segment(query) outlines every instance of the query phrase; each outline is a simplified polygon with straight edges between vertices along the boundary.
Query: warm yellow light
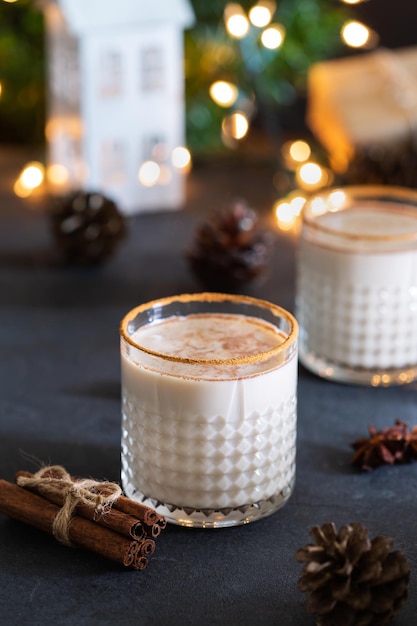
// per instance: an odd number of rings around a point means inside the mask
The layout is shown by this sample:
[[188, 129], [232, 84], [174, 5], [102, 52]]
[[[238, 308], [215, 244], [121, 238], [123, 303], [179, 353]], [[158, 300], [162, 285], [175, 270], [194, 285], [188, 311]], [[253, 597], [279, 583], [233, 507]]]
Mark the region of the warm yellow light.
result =
[[345, 24], [342, 29], [341, 35], [343, 40], [347, 45], [351, 47], [358, 48], [365, 46], [368, 42], [370, 37], [370, 31], [365, 25], [360, 22], [356, 21], [350, 21]]
[[263, 30], [261, 37], [261, 41], [264, 46], [269, 49], [275, 49], [279, 48], [282, 44], [285, 36], [285, 30], [283, 26], [279, 25], [273, 25]]
[[29, 163], [24, 167], [14, 185], [14, 191], [16, 195], [22, 198], [27, 197], [37, 188], [41, 185], [44, 179], [44, 167], [42, 163], [34, 161]]
[[224, 18], [226, 29], [231, 36], [236, 38], [240, 38], [244, 37], [248, 33], [249, 27], [249, 21], [246, 16], [242, 8], [239, 4], [235, 3], [231, 3], [226, 5], [224, 12]]
[[296, 177], [300, 185], [304, 188], [315, 188], [322, 185], [325, 177], [324, 171], [322, 167], [318, 164], [313, 162], [307, 162], [300, 166], [301, 167], [297, 170]]
[[40, 186], [44, 179], [44, 167], [41, 163], [37, 162], [31, 162], [24, 168], [19, 177], [20, 185], [25, 189], [32, 190]]
[[294, 213], [297, 217], [301, 215], [302, 210], [306, 202], [306, 197], [296, 192], [296, 195], [293, 196], [290, 201], [290, 204], [293, 209]]
[[310, 205], [310, 209], [313, 214], [314, 215], [318, 216], [324, 214], [327, 210], [327, 204], [323, 197], [319, 196], [316, 196], [311, 200]]
[[178, 169], [187, 170], [191, 164], [191, 155], [189, 151], [186, 147], [178, 146], [172, 151], [171, 158], [172, 164]]
[[273, 13], [275, 9], [274, 3], [270, 2], [264, 2], [260, 1], [249, 10], [249, 18], [252, 24], [257, 27], [262, 28], [269, 24], [272, 18]]
[[345, 203], [347, 198], [346, 194], [343, 190], [339, 189], [340, 190], [335, 190], [329, 194], [328, 199], [329, 211], [336, 211], [340, 209]]
[[249, 122], [247, 118], [242, 112], [236, 112], [224, 119], [222, 125], [222, 129], [225, 136], [238, 140], [242, 139], [247, 133], [249, 128]]
[[347, 4], [358, 4], [364, 1], [365, 0], [343, 0], [341, 1]]
[[246, 17], [241, 15], [236, 15], [229, 18], [226, 24], [227, 30], [231, 36], [239, 39], [245, 37], [248, 32], [249, 28], [249, 23]]
[[143, 186], [150, 187], [154, 186], [158, 181], [160, 174], [160, 166], [156, 162], [152, 161], [145, 161], [141, 166], [138, 173], [138, 177], [139, 181]]
[[52, 185], [63, 186], [69, 182], [69, 171], [65, 166], [61, 164], [55, 163], [48, 166], [46, 174], [48, 180]]
[[295, 170], [299, 164], [305, 161], [310, 157], [311, 151], [310, 147], [307, 142], [300, 140], [287, 140], [281, 147], [281, 154], [286, 168], [290, 170]]
[[18, 0], [4, 0], [5, 2], [12, 3], [16, 2]]
[[27, 188], [23, 186], [19, 178], [14, 184], [14, 193], [19, 197], [23, 198], [27, 197], [32, 193], [32, 189]]
[[3, 90], [2, 84], [0, 81], [0, 98], [2, 94], [2, 88]]
[[294, 212], [289, 202], [282, 201], [275, 204], [274, 208], [278, 223], [279, 226], [283, 227], [283, 229], [287, 229], [291, 228], [294, 222]]
[[284, 231], [292, 231], [296, 233], [300, 225], [300, 217], [302, 209], [306, 201], [306, 198], [298, 193], [297, 193], [291, 198], [289, 197], [284, 200], [280, 200], [274, 204], [274, 210], [276, 217], [278, 227]]
[[311, 154], [311, 149], [308, 143], [302, 140], [296, 140], [290, 144], [289, 149], [289, 153], [292, 159], [297, 162], [301, 163], [308, 160]]
[[236, 102], [238, 95], [238, 91], [237, 87], [233, 84], [229, 82], [225, 81], [215, 81], [210, 87], [209, 91], [210, 95], [214, 102], [219, 105], [224, 107], [228, 107], [232, 105]]

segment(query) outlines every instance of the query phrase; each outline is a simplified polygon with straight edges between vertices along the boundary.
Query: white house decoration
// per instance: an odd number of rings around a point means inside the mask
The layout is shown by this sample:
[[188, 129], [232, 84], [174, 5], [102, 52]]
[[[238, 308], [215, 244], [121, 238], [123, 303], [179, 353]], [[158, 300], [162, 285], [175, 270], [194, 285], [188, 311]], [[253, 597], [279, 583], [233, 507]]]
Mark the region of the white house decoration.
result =
[[43, 5], [47, 35], [48, 65], [48, 105], [46, 135], [48, 150], [47, 171], [51, 192], [61, 193], [73, 189], [97, 190], [110, 196], [125, 215], [150, 210], [180, 208], [184, 200], [184, 167], [172, 158], [185, 143], [185, 130], [183, 30], [192, 25], [194, 17], [189, 0], [64, 0], [44, 0]]

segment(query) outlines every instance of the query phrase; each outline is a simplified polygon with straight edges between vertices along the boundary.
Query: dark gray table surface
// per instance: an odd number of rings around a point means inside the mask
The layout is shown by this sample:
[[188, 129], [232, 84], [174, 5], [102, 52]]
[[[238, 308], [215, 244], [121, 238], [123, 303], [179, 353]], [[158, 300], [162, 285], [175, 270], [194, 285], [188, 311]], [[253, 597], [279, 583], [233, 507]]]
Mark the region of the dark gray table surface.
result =
[[[395, 547], [406, 551], [412, 571], [408, 601], [394, 622], [399, 626], [417, 623], [417, 464], [381, 468], [365, 475], [351, 467], [351, 441], [366, 434], [369, 422], [381, 428], [392, 424], [396, 417], [417, 425], [417, 386], [382, 389], [343, 385], [322, 380], [300, 368], [298, 402], [297, 478], [295, 491], [287, 505], [274, 515], [247, 526], [215, 531], [184, 529], [170, 525], [158, 539], [156, 549], [145, 572], [128, 571], [92, 553], [66, 548], [44, 533], [0, 515], [0, 623], [4, 625], [116, 625], [217, 624], [305, 626], [315, 623], [305, 609], [305, 596], [296, 589], [301, 567], [294, 559], [295, 551], [309, 541], [309, 528], [331, 520], [339, 526], [356, 520], [366, 525], [371, 536], [383, 534], [395, 537]], [[0, 477], [12, 481], [18, 469], [36, 470], [36, 461], [63, 465], [75, 475], [120, 481], [120, 383], [118, 323], [127, 310], [142, 302], [171, 294], [202, 290], [188, 269], [183, 252], [191, 243], [195, 227], [209, 211], [239, 194], [267, 215], [276, 196], [272, 183], [273, 168], [261, 163], [207, 164], [194, 169], [188, 184], [186, 207], [180, 211], [140, 215], [129, 220], [129, 236], [112, 259], [102, 268], [92, 269], [48, 267], [42, 260], [51, 243], [42, 194], [24, 201], [14, 198], [9, 188], [23, 158], [0, 148]], [[277, 234], [268, 279], [261, 285], [249, 287], [246, 292], [293, 309], [295, 246], [293, 238]]]

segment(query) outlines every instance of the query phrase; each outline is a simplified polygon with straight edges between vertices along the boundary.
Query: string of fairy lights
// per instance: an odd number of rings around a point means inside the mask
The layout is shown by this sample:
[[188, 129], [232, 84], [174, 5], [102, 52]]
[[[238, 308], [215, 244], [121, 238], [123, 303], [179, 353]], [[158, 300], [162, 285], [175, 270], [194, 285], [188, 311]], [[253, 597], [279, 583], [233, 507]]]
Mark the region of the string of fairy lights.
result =
[[[301, 137], [284, 143], [281, 147], [281, 156], [285, 168], [294, 174], [295, 188], [275, 203], [273, 209], [275, 213], [278, 228], [284, 231], [292, 231], [296, 230], [304, 203], [309, 194], [332, 183], [333, 179], [332, 171], [320, 163], [308, 142]], [[225, 7], [223, 17], [225, 28], [229, 37], [243, 42], [247, 36], [257, 37], [260, 45], [271, 51], [277, 50], [286, 44], [286, 30], [279, 20], [279, 8], [274, 0], [259, 0], [246, 12], [239, 3], [228, 3]], [[227, 146], [238, 143], [249, 133], [251, 122], [251, 115], [239, 99], [239, 87], [230, 80], [215, 80], [209, 87], [209, 97], [224, 113], [221, 129], [223, 143]], [[24, 167], [14, 185], [15, 194], [25, 198], [44, 184], [45, 180], [56, 182], [63, 177], [63, 172], [58, 170], [59, 164], [54, 164], [45, 171], [44, 164], [37, 162], [30, 162]], [[341, 29], [340, 36], [344, 44], [350, 48], [367, 49], [376, 47], [378, 43], [378, 34], [364, 24], [356, 20], [348, 20]], [[162, 183], [165, 174], [157, 160], [150, 159], [139, 166], [138, 179], [141, 185], [148, 187]], [[172, 153], [171, 166], [185, 173], [190, 171], [192, 160], [190, 150], [184, 146], [178, 146]], [[358, 4], [367, 0], [339, 0], [348, 5]], [[2, 0], [6, 2], [15, 2], [18, 0]], [[2, 88], [0, 83], [0, 98]]]
[[[302, 209], [309, 194], [319, 189], [330, 185], [333, 181], [333, 172], [313, 158], [312, 149], [308, 142], [302, 139], [297, 139], [283, 143], [281, 149], [281, 156], [286, 169], [294, 172], [295, 188], [284, 198], [277, 201], [273, 208], [279, 230], [295, 232], [299, 226]], [[270, 0], [260, 0], [246, 14], [240, 5], [235, 3], [227, 5], [224, 12], [225, 27], [230, 36], [237, 39], [245, 38], [252, 28], [259, 29], [259, 42], [268, 49], [276, 50], [285, 44], [286, 28], [276, 20], [277, 4]], [[340, 34], [342, 41], [346, 46], [357, 49], [371, 49], [378, 45], [378, 36], [376, 32], [361, 22], [349, 19], [342, 27]], [[243, 138], [249, 131], [250, 121], [244, 111], [233, 111], [224, 118], [222, 128], [225, 142], [230, 137], [237, 141]], [[210, 86], [210, 96], [219, 106], [232, 107], [238, 99], [238, 87], [231, 82], [217, 81]], [[341, 0], [346, 4], [358, 4], [364, 0]]]

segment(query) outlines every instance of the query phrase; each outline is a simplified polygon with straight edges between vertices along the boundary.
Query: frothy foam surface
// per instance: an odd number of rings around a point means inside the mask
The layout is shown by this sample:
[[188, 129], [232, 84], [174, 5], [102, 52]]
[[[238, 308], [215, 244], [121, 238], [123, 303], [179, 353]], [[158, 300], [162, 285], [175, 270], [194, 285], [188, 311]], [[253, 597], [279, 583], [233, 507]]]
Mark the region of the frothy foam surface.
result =
[[196, 314], [185, 317], [174, 317], [139, 328], [132, 336], [133, 341], [140, 346], [166, 356], [171, 356], [189, 359], [207, 360], [220, 359], [224, 360], [251, 356], [272, 350], [284, 342], [285, 336], [272, 325], [260, 319], [238, 315], [214, 314]]
[[339, 211], [331, 212], [326, 213], [317, 217], [317, 222], [323, 227], [330, 229], [336, 234], [345, 234], [357, 236], [381, 237], [382, 236], [407, 236], [417, 234], [417, 212], [412, 213], [412, 208], [408, 209], [404, 206], [393, 203], [390, 208], [386, 208], [379, 206], [358, 206]]

